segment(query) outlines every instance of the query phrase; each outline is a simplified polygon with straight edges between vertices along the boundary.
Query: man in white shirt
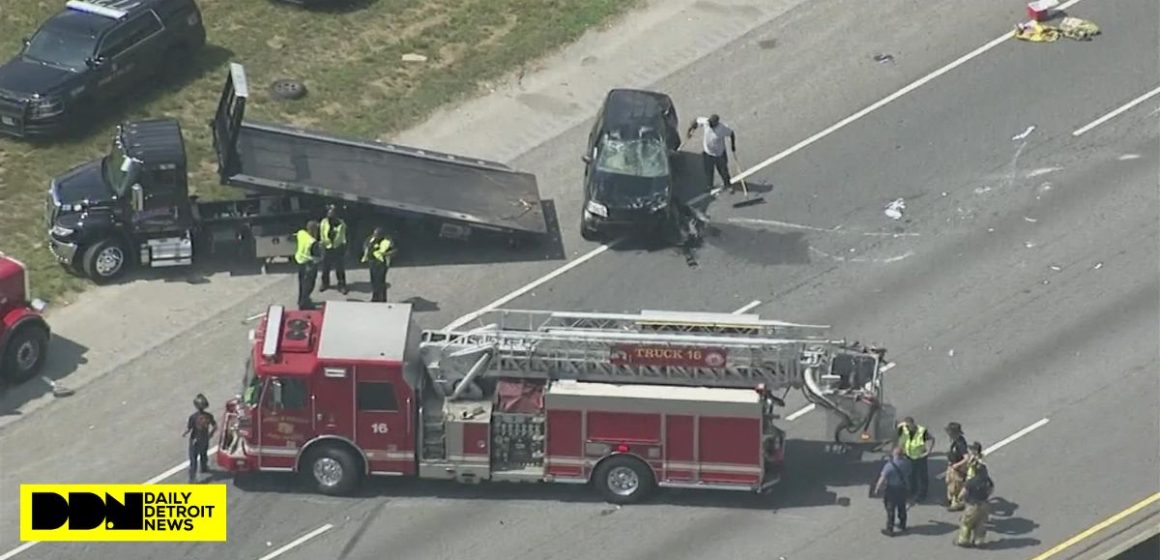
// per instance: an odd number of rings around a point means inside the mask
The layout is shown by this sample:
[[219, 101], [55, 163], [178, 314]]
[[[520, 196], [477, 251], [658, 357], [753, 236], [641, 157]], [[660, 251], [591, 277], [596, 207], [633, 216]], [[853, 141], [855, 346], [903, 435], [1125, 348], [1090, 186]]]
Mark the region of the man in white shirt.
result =
[[703, 117], [698, 117], [687, 131], [687, 137], [691, 137], [693, 131], [700, 127], [705, 127], [703, 135], [703, 164], [708, 183], [709, 191], [713, 189], [714, 168], [722, 178], [724, 187], [728, 187], [731, 192], [736, 192], [736, 187], [732, 186], [726, 149], [725, 137], [729, 137], [732, 150], [735, 154], [736, 148], [735, 132], [729, 127], [720, 121], [720, 116], [713, 114], [707, 118]]

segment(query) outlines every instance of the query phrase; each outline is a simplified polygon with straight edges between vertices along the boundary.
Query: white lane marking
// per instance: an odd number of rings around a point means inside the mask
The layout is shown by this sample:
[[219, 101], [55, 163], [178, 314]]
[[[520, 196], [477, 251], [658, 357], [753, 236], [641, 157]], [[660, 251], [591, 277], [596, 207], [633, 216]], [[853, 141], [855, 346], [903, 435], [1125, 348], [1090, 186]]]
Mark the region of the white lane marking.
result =
[[816, 405], [811, 403], [786, 417], [786, 421], [793, 421], [802, 416], [810, 412], [816, 408]]
[[762, 304], [761, 300], [754, 300], [742, 307], [731, 313], [735, 315], [740, 315], [745, 313], [750, 310]]
[[[797, 152], [878, 109], [990, 50], [1013, 36], [1013, 32], [1008, 32], [945, 66], [913, 82], [894, 93], [821, 131], [732, 178], [730, 183], [735, 184], [766, 167]], [[600, 246], [540, 278], [502, 297], [482, 308], [459, 318], [445, 326], [443, 330], [453, 330], [515, 299], [552, 280], [605, 252], [612, 247], [622, 242], [625, 238], [619, 238]], [[691, 199], [688, 204], [695, 204], [708, 197], [714, 197], [723, 191], [725, 187], [719, 187]], [[1078, 3], [1083, 0], [1068, 0], [1056, 8], [1062, 10]]]
[[8, 552], [0, 556], [0, 560], [8, 560], [40, 543], [37, 541], [30, 541], [24, 543]]
[[[992, 49], [1013, 37], [1013, 32], [1007, 32], [1001, 36], [966, 54], [952, 62], [915, 81], [892, 94], [857, 112], [804, 140], [784, 151], [763, 161], [755, 166], [734, 177], [731, 182], [736, 183], [822, 139], [882, 107], [896, 100]], [[1059, 5], [1056, 9], [1063, 10], [1083, 0], [1070, 0]]]
[[259, 560], [270, 560], [283, 554], [296, 547], [301, 545], [309, 540], [318, 536], [333, 528], [333, 524], [326, 524], [296, 539], [274, 551], [260, 558]]
[[896, 366], [896, 362], [890, 362], [888, 363], [883, 365], [880, 369], [880, 373], [884, 373], [889, 370]]
[[737, 217], [731, 217], [728, 221], [732, 223], [740, 223], [747, 224], [762, 225], [828, 233], [833, 233], [857, 235], [871, 237], [917, 237], [921, 235], [917, 233], [863, 232], [844, 230], [839, 226], [832, 228], [824, 228], [775, 220]]
[[244, 319], [244, 322], [250, 322], [263, 317], [267, 314], [264, 312]]
[[1136, 98], [1124, 105], [1078, 129], [1071, 134], [1077, 137], [1129, 110], [1150, 98], [1160, 93], [1160, 87], [1158, 87]]
[[883, 264], [890, 264], [901, 261], [914, 255], [913, 251], [908, 251], [902, 254], [886, 258], [846, 257], [838, 255], [832, 255], [817, 249], [809, 246], [809, 250], [821, 256], [835, 260], [839, 262], [860, 263]]
[[[144, 482], [145, 485], [154, 485], [189, 467], [189, 461], [187, 460]], [[8, 560], [29, 549], [41, 543], [41, 541], [28, 541], [0, 556], [0, 560]], [[218, 449], [217, 445], [207, 449], [207, 455], [213, 456]]]
[[[987, 456], [997, 451], [1003, 447], [1041, 427], [1049, 422], [1049, 418], [1044, 418], [1015, 433], [983, 450], [983, 455]], [[945, 471], [935, 477], [940, 479], [945, 478], [946, 475]]]
[[1116, 159], [1119, 161], [1125, 161], [1137, 159], [1141, 157], [1139, 154], [1129, 153], [1121, 155]]

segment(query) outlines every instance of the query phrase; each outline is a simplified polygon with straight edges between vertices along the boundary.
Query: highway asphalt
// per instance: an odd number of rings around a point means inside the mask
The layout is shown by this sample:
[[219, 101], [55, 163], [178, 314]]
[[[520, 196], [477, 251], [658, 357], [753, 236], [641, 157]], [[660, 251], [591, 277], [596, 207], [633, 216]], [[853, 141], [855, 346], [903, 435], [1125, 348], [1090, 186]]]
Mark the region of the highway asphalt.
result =
[[[888, 399], [938, 433], [948, 420], [961, 421], [969, 438], [997, 448], [989, 460], [999, 487], [989, 557], [1029, 558], [1158, 490], [1157, 380], [1160, 299], [1158, 98], [1153, 98], [1077, 137], [1072, 132], [1160, 85], [1156, 62], [1158, 6], [1150, 0], [1086, 1], [1070, 11], [1099, 23], [1106, 33], [1089, 43], [1002, 43], [752, 175], [768, 204], [733, 210], [726, 194], [709, 207], [716, 231], [695, 254], [696, 268], [674, 250], [611, 249], [515, 299], [504, 307], [633, 311], [645, 308], [734, 311], [757, 299], [762, 317], [833, 324], [837, 333], [889, 347]], [[35, 545], [17, 558], [258, 558], [324, 525], [333, 527], [280, 558], [513, 558], [732, 558], [969, 557], [950, 544], [956, 518], [933, 503], [912, 508], [912, 535], [891, 539], [881, 536], [882, 507], [865, 495], [880, 458], [832, 454], [824, 444], [824, 415], [815, 411], [783, 423], [791, 437], [788, 480], [769, 497], [709, 492], [665, 492], [650, 504], [616, 509], [573, 487], [468, 487], [400, 480], [378, 481], [359, 499], [330, 499], [301, 492], [289, 477], [264, 477], [230, 489], [230, 542], [221, 545]], [[885, 1], [874, 15], [853, 14], [855, 3], [813, 3], [796, 9], [652, 86], [673, 93], [683, 118], [716, 111], [738, 130], [743, 164], [754, 166], [999, 36], [1020, 16], [1018, 6], [986, 0], [943, 14], [944, 6]], [[5, 427], [0, 436], [4, 459], [0, 490], [0, 555], [17, 544], [16, 487], [29, 482], [136, 482], [148, 480], [183, 460], [181, 430], [191, 395], [203, 390], [216, 405], [239, 389], [247, 321], [273, 301], [290, 301], [293, 281], [278, 280], [142, 355], [66, 399]], [[558, 262], [392, 270], [393, 298], [424, 297], [423, 326], [436, 328], [560, 267]], [[576, 238], [578, 155], [587, 129], [582, 124], [519, 160], [556, 200], [569, 258], [596, 248]], [[890, 220], [882, 208], [897, 197], [907, 200], [903, 219]], [[894, 62], [878, 63], [871, 56], [892, 53]], [[787, 416], [804, 404], [793, 397]]]

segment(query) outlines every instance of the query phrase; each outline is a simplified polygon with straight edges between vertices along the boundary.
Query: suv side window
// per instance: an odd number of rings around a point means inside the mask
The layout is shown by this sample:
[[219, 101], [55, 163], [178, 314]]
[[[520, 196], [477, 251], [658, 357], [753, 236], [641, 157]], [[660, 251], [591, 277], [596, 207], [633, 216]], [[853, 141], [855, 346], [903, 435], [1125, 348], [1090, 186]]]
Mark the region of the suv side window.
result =
[[151, 10], [131, 19], [121, 26], [110, 32], [102, 43], [99, 54], [107, 59], [116, 57], [158, 32], [162, 30], [163, 26], [157, 16]]

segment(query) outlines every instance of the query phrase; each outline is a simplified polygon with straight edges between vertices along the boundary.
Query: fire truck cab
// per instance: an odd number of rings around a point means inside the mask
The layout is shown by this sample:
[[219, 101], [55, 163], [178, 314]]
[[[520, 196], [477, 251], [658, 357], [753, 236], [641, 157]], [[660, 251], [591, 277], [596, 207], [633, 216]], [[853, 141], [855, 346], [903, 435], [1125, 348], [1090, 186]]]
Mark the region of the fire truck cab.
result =
[[31, 298], [31, 289], [27, 267], [20, 261], [0, 253], [0, 377], [0, 381], [16, 384], [27, 381], [39, 373], [45, 362], [51, 334], [49, 326], [41, 314], [47, 305], [43, 300]]
[[[841, 380], [823, 379], [830, 386], [846, 386], [820, 395], [832, 404], [845, 398], [846, 431], [878, 432], [884, 407], [865, 403], [881, 394], [878, 364], [882, 354], [815, 338], [773, 338], [774, 328], [793, 334], [810, 327], [760, 320], [754, 316], [652, 313], [637, 315], [519, 311], [497, 311], [476, 329], [420, 331], [409, 304], [330, 302], [322, 310], [294, 311], [273, 305], [253, 335], [253, 347], [240, 396], [227, 403], [217, 461], [226, 471], [282, 471], [303, 473], [323, 494], [349, 494], [369, 475], [413, 476], [471, 483], [494, 481], [592, 484], [611, 503], [637, 502], [657, 486], [763, 491], [780, 481], [785, 434], [775, 423], [776, 390], [803, 386], [802, 369], [817, 368], [823, 348], [837, 349], [851, 363]], [[829, 378], [834, 373], [833, 360], [825, 361]]]

